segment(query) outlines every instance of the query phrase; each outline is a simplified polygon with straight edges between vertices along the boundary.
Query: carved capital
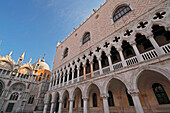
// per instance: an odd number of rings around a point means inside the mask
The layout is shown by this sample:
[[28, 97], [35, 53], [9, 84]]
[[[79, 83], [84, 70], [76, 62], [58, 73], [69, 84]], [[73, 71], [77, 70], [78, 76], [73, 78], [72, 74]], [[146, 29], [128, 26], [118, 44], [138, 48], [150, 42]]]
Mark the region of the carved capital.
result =
[[64, 101], [60, 99], [59, 98], [59, 103], [62, 103]]
[[104, 99], [106, 98], [106, 99], [110, 96], [107, 94], [102, 94], [100, 97]]
[[88, 100], [88, 97], [82, 97], [83, 100]]
[[73, 102], [74, 100], [74, 98], [68, 98], [70, 99], [68, 100]]
[[84, 64], [83, 67], [84, 68], [87, 66]]
[[91, 61], [90, 60], [89, 64], [93, 64], [95, 62]]
[[118, 48], [117, 49], [118, 52], [124, 50], [120, 47]]
[[128, 90], [128, 93], [132, 96], [138, 96], [139, 92], [139, 90], [137, 89], [132, 89]]
[[102, 60], [101, 57], [98, 57], [97, 60], [101, 61]]
[[131, 40], [130, 45], [134, 46], [132, 45], [136, 45], [136, 41], [132, 41]]
[[107, 58], [108, 57], [112, 55], [109, 53], [106, 54]]

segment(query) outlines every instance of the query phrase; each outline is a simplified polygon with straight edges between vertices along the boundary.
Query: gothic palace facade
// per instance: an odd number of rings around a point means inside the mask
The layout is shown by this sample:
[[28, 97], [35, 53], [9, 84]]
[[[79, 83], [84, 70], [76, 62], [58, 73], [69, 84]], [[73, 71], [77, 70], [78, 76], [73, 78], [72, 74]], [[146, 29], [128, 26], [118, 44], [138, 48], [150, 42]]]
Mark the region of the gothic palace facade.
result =
[[93, 10], [94, 12], [90, 17], [77, 28], [63, 41], [57, 45], [55, 59], [53, 65], [51, 80], [49, 90], [45, 96], [44, 103], [44, 109], [43, 113], [52, 113], [56, 112], [61, 113], [134, 113], [169, 113], [170, 111], [170, 53], [170, 0], [107, 0], [99, 9]]
[[43, 100], [45, 95], [48, 90], [50, 81], [51, 73], [49, 70], [49, 66], [48, 65], [45, 61], [44, 56], [43, 59], [39, 58], [39, 60], [33, 64], [30, 63], [32, 59], [27, 63], [22, 63], [24, 59], [25, 53], [25, 52], [19, 57], [17, 62], [14, 61], [11, 57], [12, 52], [10, 52], [9, 55], [4, 56], [0, 56], [0, 112], [3, 113], [34, 113], [42, 113], [43, 111], [44, 104]]

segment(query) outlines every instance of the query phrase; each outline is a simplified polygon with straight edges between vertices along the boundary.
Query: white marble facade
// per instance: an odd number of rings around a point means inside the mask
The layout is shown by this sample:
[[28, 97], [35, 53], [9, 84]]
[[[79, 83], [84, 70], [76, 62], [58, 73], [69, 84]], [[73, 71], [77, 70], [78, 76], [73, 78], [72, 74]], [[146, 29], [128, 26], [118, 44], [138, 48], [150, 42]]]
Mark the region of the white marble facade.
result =
[[[43, 113], [92, 113], [152, 113], [163, 112], [167, 113], [170, 112], [170, 74], [170, 10], [170, 0], [162, 0], [161, 2], [153, 7], [149, 10], [119, 29], [116, 33], [114, 32], [107, 37], [103, 38], [103, 40], [87, 48], [82, 52], [61, 65], [55, 64], [52, 73], [50, 86], [48, 91], [44, 100], [44, 109]], [[58, 47], [67, 45], [67, 41], [63, 41]], [[109, 4], [111, 0], [108, 0], [105, 5]], [[149, 0], [143, 0], [143, 3], [147, 1], [154, 2]], [[122, 0], [122, 4], [127, 2]], [[98, 12], [103, 9], [99, 8]], [[116, 35], [118, 39], [114, 39]], [[129, 58], [127, 54], [131, 55]], [[92, 20], [92, 17], [88, 18]], [[56, 51], [56, 57], [58, 54]], [[138, 10], [134, 8], [133, 10]], [[81, 29], [81, 27], [77, 29]]]

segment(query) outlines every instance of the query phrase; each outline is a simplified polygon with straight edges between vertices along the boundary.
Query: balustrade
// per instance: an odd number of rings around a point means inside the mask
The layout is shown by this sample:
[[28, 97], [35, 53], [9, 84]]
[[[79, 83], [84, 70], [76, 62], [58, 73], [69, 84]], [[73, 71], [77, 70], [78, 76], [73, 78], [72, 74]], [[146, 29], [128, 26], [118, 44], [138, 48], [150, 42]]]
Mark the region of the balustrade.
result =
[[86, 79], [90, 79], [91, 77], [91, 73], [87, 73], [89, 74], [86, 74]]
[[165, 45], [161, 47], [165, 54], [170, 52], [170, 44], [166, 44], [168, 45]]
[[122, 62], [119, 62], [113, 65], [113, 69], [115, 70], [123, 68], [123, 66]]
[[126, 62], [127, 66], [128, 66], [138, 63], [138, 61], [137, 56], [133, 56], [135, 57], [132, 57], [126, 60]]
[[103, 73], [107, 73], [110, 72], [110, 67], [108, 66], [104, 68], [103, 69]]
[[83, 81], [84, 79], [84, 77], [82, 75], [80, 78], [79, 76], [79, 81]]
[[156, 51], [156, 50], [153, 49], [153, 50], [143, 53], [142, 56], [144, 60], [147, 60], [157, 57], [158, 55]]
[[93, 75], [96, 76], [100, 75], [100, 70], [97, 70], [93, 72]]

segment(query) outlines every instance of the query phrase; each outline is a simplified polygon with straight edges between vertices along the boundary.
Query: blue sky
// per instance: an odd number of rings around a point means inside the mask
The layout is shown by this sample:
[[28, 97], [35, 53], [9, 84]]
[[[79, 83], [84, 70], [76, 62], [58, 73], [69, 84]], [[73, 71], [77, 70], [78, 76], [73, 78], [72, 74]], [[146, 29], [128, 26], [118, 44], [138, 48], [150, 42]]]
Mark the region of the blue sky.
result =
[[77, 27], [91, 14], [93, 9], [97, 9], [106, 1], [104, 0], [0, 0], [0, 42], [1, 40], [0, 49], [0, 55], [3, 56], [7, 55], [12, 50], [13, 52], [12, 57], [16, 63], [18, 58], [24, 51], [26, 52], [25, 57], [23, 63], [29, 61], [30, 57], [32, 58], [32, 63], [36, 62], [40, 56], [46, 54], [45, 59], [48, 64], [49, 64], [51, 69], [52, 69], [53, 62], [55, 55], [57, 41], [58, 42], [63, 40], [74, 30], [72, 29]]

